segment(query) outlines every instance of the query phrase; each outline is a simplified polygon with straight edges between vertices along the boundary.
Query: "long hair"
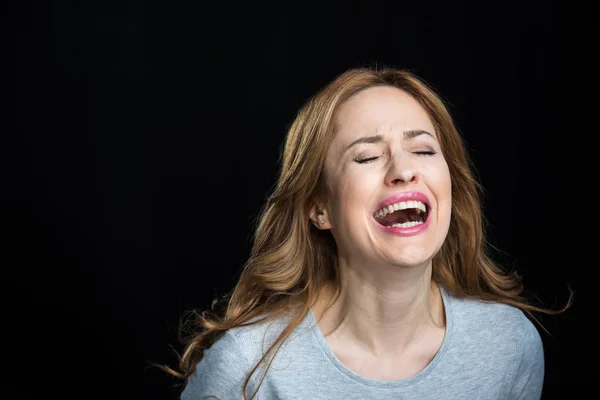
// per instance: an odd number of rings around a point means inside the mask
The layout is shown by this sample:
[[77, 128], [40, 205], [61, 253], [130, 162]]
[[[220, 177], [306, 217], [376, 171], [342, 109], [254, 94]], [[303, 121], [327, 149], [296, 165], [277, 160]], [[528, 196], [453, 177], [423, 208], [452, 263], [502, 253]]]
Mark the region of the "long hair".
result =
[[354, 95], [366, 89], [378, 86], [395, 87], [411, 95], [427, 112], [433, 124], [450, 171], [452, 196], [451, 222], [446, 240], [432, 262], [432, 276], [454, 296], [503, 303], [517, 307], [532, 316], [533, 312], [558, 313], [531, 304], [522, 296], [523, 288], [521, 277], [498, 266], [488, 254], [489, 244], [486, 240], [481, 202], [482, 189], [476, 178], [462, 139], [442, 99], [422, 80], [409, 71], [387, 68], [380, 69], [356, 68], [344, 72], [309, 99], [299, 111], [290, 127], [285, 140], [278, 179], [274, 189], [260, 213], [250, 255], [233, 290], [215, 299], [210, 310], [192, 314], [182, 325], [187, 336], [181, 339], [185, 347], [179, 359], [179, 371], [164, 366], [169, 373], [184, 380], [190, 377], [204, 353], [224, 332], [232, 328], [256, 324], [286, 316], [290, 318], [288, 324], [245, 379], [242, 391], [245, 400], [249, 380], [263, 362], [268, 364], [260, 380], [259, 387], [276, 353], [290, 334], [305, 318], [325, 285], [332, 285], [339, 293], [340, 277], [336, 256], [336, 245], [330, 232], [316, 229], [309, 220], [309, 211], [313, 200], [325, 192], [323, 170], [325, 158], [335, 132], [334, 119], [339, 106]]

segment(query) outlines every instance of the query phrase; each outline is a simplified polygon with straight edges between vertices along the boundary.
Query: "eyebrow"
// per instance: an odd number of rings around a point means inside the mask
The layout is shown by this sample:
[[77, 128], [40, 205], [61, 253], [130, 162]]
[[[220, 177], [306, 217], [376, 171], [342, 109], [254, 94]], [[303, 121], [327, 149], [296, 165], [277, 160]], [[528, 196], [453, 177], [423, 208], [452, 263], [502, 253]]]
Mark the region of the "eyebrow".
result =
[[[369, 136], [360, 138], [351, 143], [348, 147], [347, 150], [353, 146], [362, 143], [377, 143], [383, 141], [383, 135], [379, 134], [377, 135]], [[424, 134], [429, 136], [434, 137], [431, 133], [424, 130], [408, 130], [403, 132], [404, 140], [409, 140]]]

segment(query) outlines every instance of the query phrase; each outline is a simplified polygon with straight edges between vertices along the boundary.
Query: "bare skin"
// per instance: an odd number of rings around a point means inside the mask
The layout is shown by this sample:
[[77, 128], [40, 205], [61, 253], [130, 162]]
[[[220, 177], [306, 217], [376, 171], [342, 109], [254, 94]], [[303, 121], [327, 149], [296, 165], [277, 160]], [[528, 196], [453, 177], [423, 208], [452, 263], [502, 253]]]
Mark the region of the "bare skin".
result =
[[[451, 178], [435, 129], [428, 115], [416, 100], [402, 90], [386, 87], [375, 87], [363, 91], [344, 103], [337, 112], [337, 131], [326, 158], [325, 175], [328, 188], [326, 197], [317, 200], [311, 210], [310, 217], [317, 229], [330, 230], [337, 244], [339, 268], [343, 292], [329, 310], [325, 310], [333, 294], [332, 288], [325, 288], [313, 309], [320, 328], [337, 358], [351, 370], [364, 377], [377, 380], [396, 380], [412, 377], [428, 365], [440, 349], [445, 333], [445, 312], [439, 288], [432, 278], [432, 259], [442, 246], [449, 228], [451, 213]], [[417, 234], [396, 235], [383, 229], [374, 216], [382, 201], [392, 195], [405, 192], [420, 192], [429, 200], [429, 226]], [[376, 137], [355, 145], [364, 136]], [[421, 132], [411, 136], [406, 132]]]
[[[343, 317], [344, 309], [350, 309], [344, 303], [351, 300], [344, 301], [342, 294], [330, 308], [326, 310], [333, 293], [332, 289], [326, 287], [312, 310], [318, 322], [319, 327], [331, 349], [341, 363], [354, 372], [368, 379], [387, 381], [391, 381], [409, 378], [417, 374], [431, 362], [441, 347], [445, 334], [445, 313], [439, 287], [432, 281], [427, 302], [431, 313], [430, 318], [421, 318], [409, 313], [398, 318], [394, 324], [386, 325], [383, 321], [378, 323], [368, 316], [356, 319], [351, 316]], [[396, 329], [397, 334], [392, 336], [394, 340], [394, 351], [366, 345], [365, 335], [361, 333], [358, 321], [364, 321], [373, 330], [381, 333]], [[359, 316], [365, 309], [357, 308]]]

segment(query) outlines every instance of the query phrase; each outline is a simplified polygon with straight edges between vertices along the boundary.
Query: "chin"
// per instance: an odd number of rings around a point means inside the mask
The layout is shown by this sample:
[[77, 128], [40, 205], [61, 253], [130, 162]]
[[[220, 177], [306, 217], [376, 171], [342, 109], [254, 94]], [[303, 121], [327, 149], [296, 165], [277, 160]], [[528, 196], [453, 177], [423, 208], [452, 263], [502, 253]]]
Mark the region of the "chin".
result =
[[430, 260], [425, 260], [427, 261], [415, 262], [399, 261], [394, 264], [398, 267], [414, 269], [421, 268], [425, 269], [426, 268], [430, 265]]
[[426, 267], [430, 265], [433, 257], [418, 255], [410, 256], [404, 255], [400, 257], [394, 257], [390, 263], [399, 267], [409, 268], [413, 268]]

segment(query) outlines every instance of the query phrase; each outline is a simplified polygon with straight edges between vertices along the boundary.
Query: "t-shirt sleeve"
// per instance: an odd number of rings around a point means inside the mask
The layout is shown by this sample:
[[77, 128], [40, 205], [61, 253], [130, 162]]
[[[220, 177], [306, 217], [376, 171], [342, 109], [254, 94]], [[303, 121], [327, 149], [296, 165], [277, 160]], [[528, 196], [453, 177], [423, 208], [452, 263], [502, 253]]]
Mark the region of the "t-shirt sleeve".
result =
[[544, 355], [543, 344], [539, 333], [533, 323], [523, 316], [525, 329], [522, 340], [522, 345], [521, 358], [515, 375], [510, 398], [512, 400], [538, 400], [541, 398], [544, 379]]
[[[188, 380], [181, 394], [180, 400], [218, 399], [222, 400], [243, 399], [242, 388], [245, 380], [252, 368], [244, 356], [242, 349], [234, 335], [228, 331], [215, 341], [212, 346], [205, 350], [203, 358], [197, 365], [195, 370]], [[247, 396], [252, 395], [250, 383], [247, 388]]]

